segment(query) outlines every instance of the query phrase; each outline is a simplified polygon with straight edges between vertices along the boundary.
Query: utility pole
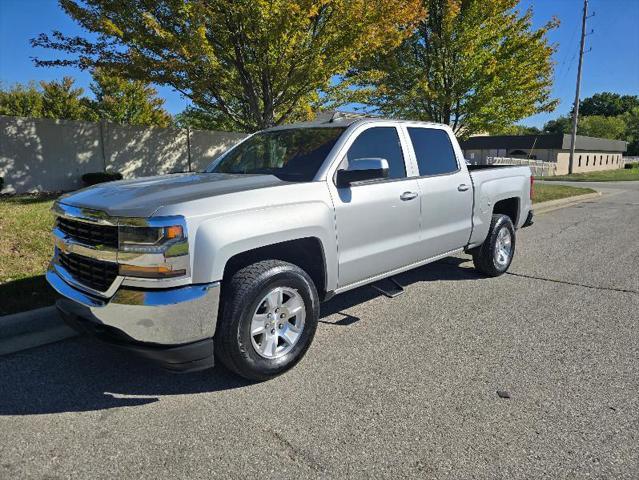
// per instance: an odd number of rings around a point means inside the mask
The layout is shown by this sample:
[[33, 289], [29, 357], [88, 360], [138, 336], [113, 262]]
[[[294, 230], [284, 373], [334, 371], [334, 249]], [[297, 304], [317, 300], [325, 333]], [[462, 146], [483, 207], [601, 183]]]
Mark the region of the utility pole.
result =
[[577, 78], [575, 100], [573, 110], [572, 127], [571, 144], [569, 162], [569, 174], [573, 174], [574, 158], [578, 121], [579, 108], [580, 90], [584, 50], [586, 33], [586, 21], [588, 17], [587, 12], [588, 4], [588, 0], [584, 0], [582, 20], [582, 24], [580, 45]]

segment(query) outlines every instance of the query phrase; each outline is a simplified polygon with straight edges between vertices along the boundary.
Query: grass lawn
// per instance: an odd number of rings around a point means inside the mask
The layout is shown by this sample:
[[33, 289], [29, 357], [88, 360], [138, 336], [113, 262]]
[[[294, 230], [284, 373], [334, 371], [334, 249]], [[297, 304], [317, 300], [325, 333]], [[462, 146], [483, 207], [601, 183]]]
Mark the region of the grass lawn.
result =
[[588, 181], [592, 182], [615, 181], [639, 181], [639, 168], [633, 168], [631, 169], [620, 169], [583, 173], [568, 175], [544, 177], [544, 181], [580, 181], [584, 182]]
[[50, 305], [55, 301], [55, 293], [45, 282], [44, 273], [52, 254], [53, 246], [50, 234], [53, 222], [53, 216], [49, 210], [55, 197], [49, 196], [0, 196], [0, 259], [0, 316]]
[[[552, 185], [535, 183], [534, 188], [533, 203], [537, 203], [569, 197], [587, 194], [596, 192], [594, 189], [587, 188], [559, 185]], [[545, 181], [548, 178], [544, 178]]]

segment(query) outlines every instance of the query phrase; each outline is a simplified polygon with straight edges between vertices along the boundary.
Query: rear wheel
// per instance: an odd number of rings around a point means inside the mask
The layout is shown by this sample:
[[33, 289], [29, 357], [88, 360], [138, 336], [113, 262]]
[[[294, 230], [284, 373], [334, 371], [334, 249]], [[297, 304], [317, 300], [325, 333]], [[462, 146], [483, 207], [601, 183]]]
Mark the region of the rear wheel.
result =
[[266, 260], [247, 266], [234, 274], [225, 293], [215, 338], [216, 355], [229, 369], [246, 378], [254, 380], [264, 380], [280, 374], [294, 366], [302, 358], [313, 339], [319, 316], [319, 299], [313, 282], [305, 272], [293, 264], [275, 260]]
[[492, 216], [491, 226], [487, 237], [484, 243], [472, 251], [474, 265], [476, 269], [487, 276], [494, 277], [501, 275], [507, 271], [512, 261], [515, 251], [515, 231], [511, 220], [507, 215], [497, 214]]

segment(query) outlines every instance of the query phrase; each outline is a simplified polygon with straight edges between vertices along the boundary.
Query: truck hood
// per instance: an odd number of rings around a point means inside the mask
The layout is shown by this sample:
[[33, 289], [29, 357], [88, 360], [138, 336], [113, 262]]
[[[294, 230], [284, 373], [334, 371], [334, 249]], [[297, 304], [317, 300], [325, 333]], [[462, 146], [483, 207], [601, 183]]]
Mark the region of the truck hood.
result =
[[287, 183], [271, 175], [262, 175], [207, 173], [183, 173], [112, 182], [96, 185], [61, 197], [60, 202], [67, 205], [103, 211], [112, 216], [149, 217], [161, 207], [204, 198], [274, 186]]

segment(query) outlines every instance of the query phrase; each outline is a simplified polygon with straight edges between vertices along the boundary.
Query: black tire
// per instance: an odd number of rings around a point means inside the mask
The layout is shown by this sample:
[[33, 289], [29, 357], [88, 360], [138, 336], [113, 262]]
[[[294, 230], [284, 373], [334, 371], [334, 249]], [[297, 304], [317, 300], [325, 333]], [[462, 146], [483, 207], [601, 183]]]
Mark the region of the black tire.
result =
[[[515, 230], [512, 221], [508, 216], [501, 214], [493, 214], [488, 235], [484, 243], [471, 251], [475, 268], [484, 275], [491, 277], [496, 277], [501, 275], [507, 271], [511, 263], [515, 253], [515, 243], [516, 245]], [[511, 246], [511, 252], [508, 259], [505, 263], [498, 262], [495, 255], [498, 241], [498, 237], [502, 229], [506, 228], [510, 232]]]
[[[233, 275], [224, 291], [224, 297], [214, 339], [216, 356], [227, 368], [239, 375], [251, 380], [265, 380], [276, 376], [291, 368], [301, 360], [313, 340], [319, 317], [319, 298], [314, 284], [308, 274], [295, 265], [277, 260], [264, 260], [242, 268]], [[250, 329], [253, 316], [265, 295], [277, 287], [291, 288], [297, 291], [302, 298], [306, 312], [304, 324], [300, 337], [289, 352], [279, 358], [263, 358], [256, 350], [252, 343]]]

